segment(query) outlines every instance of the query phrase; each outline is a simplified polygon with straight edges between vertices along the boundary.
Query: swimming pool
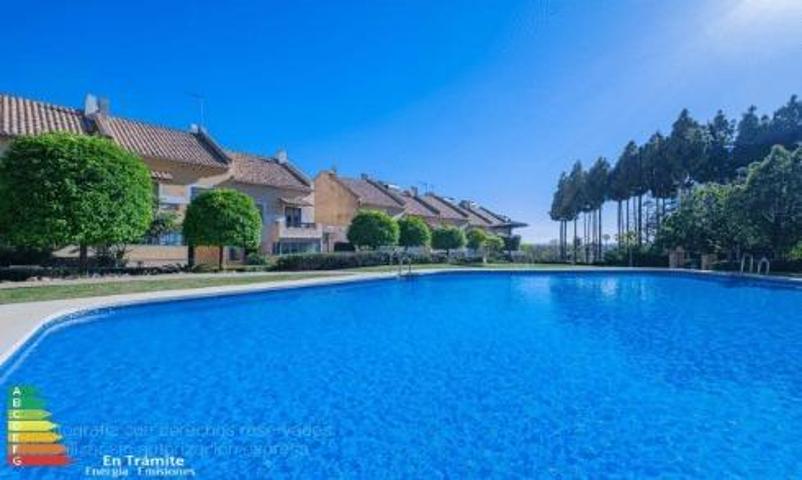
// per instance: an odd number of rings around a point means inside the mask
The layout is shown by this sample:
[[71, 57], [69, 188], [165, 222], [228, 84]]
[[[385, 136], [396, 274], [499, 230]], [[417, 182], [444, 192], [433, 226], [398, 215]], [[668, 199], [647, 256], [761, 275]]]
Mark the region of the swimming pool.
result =
[[81, 318], [102, 320], [53, 329], [1, 369], [4, 392], [12, 383], [34, 385], [46, 400], [75, 464], [65, 469], [0, 470], [0, 475], [27, 478], [80, 478], [84, 468], [101, 466], [103, 455], [181, 455], [200, 478], [304, 477], [325, 478], [540, 476], [626, 476], [789, 478], [802, 474], [802, 289], [735, 279], [655, 273], [482, 273], [446, 274], [126, 307], [90, 313]]

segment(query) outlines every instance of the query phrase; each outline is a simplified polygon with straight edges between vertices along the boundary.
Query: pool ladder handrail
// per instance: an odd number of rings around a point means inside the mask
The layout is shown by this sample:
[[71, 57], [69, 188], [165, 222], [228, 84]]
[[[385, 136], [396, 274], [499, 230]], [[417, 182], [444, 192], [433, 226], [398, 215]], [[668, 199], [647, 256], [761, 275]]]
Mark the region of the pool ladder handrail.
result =
[[[408, 276], [412, 275], [412, 260], [411, 256], [399, 254], [398, 257], [398, 277]], [[407, 262], [407, 271], [408, 272], [404, 273], [403, 268], [405, 259]]]
[[743, 254], [741, 258], [740, 271], [741, 274], [745, 273], [746, 259], [749, 258], [749, 272], [747, 273], [753, 273], [754, 269], [754, 258], [752, 254]]
[[762, 266], [765, 265], [765, 275], [769, 275], [770, 271], [770, 263], [769, 259], [765, 256], [763, 256], [758, 263], [756, 274], [761, 274]]
[[741, 274], [745, 273], [746, 262], [747, 256], [749, 259], [749, 269], [748, 273], [760, 275], [763, 271], [763, 267], [765, 264], [765, 270], [764, 275], [768, 275], [770, 272], [770, 260], [765, 256], [761, 257], [757, 264], [757, 268], [755, 271], [755, 265], [754, 256], [751, 254], [745, 254], [741, 257], [741, 261], [740, 270]]

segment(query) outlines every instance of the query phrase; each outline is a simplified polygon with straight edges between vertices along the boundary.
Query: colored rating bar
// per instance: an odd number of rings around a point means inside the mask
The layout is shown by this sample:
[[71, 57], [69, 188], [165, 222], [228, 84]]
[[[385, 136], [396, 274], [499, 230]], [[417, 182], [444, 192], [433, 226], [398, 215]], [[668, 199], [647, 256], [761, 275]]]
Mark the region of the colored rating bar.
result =
[[8, 420], [42, 420], [47, 418], [51, 416], [50, 412], [45, 410], [35, 409], [10, 409], [8, 412]]
[[67, 466], [70, 462], [69, 456], [64, 455], [23, 455], [19, 456], [9, 456], [8, 461], [10, 465], [18, 467], [39, 466]]
[[58, 425], [46, 420], [33, 420], [29, 421], [8, 421], [8, 432], [48, 432], [57, 428]]
[[11, 388], [9, 396], [9, 408], [7, 412], [8, 426], [8, 442], [7, 461], [13, 467], [46, 466], [61, 466], [68, 465], [70, 461], [66, 448], [58, 442], [63, 438], [55, 431], [59, 426], [47, 419], [52, 415], [44, 409], [45, 405], [43, 399], [39, 398], [37, 390], [31, 386], [17, 386]]
[[44, 409], [45, 406], [43, 401], [41, 399], [34, 397], [13, 397], [10, 401], [10, 407], [13, 409], [28, 409], [39, 410]]
[[57, 443], [47, 444], [49, 443], [43, 443], [39, 444], [8, 444], [8, 456], [41, 455], [62, 455], [66, 454], [66, 447]]
[[60, 434], [52, 432], [25, 432], [23, 433], [9, 433], [8, 438], [8, 443], [55, 443], [61, 440], [63, 438]]

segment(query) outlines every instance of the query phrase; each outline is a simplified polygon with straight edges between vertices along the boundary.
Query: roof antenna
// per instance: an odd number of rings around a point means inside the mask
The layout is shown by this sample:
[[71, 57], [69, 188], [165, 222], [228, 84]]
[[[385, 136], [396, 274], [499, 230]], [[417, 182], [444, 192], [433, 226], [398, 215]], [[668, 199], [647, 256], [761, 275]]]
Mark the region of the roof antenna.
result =
[[201, 129], [205, 129], [205, 98], [203, 95], [196, 93], [188, 93], [191, 97], [197, 100], [199, 106], [200, 114], [200, 125]]
[[418, 184], [422, 186], [423, 186], [424, 193], [431, 193], [434, 188], [434, 185], [424, 181], [419, 181]]

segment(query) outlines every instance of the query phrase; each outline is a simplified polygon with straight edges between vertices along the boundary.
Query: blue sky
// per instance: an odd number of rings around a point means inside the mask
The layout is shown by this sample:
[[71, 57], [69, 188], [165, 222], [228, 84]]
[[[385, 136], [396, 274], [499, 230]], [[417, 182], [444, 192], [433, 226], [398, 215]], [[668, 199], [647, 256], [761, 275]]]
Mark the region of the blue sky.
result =
[[576, 158], [591, 163], [599, 154], [614, 159], [628, 140], [644, 141], [655, 129], [667, 130], [683, 106], [699, 119], [711, 117], [719, 107], [736, 117], [752, 103], [767, 113], [802, 91], [802, 3], [797, 0], [719, 0], [491, 1], [231, 2], [224, 4], [156, 1], [126, 2], [8, 2], [3, 6], [5, 42], [0, 46], [0, 91], [78, 107], [87, 91], [109, 97], [113, 113], [182, 128], [200, 119], [195, 93], [205, 96], [207, 128], [226, 147], [270, 154], [283, 147], [310, 176], [333, 165], [345, 176], [365, 172], [403, 186], [432, 186], [442, 194], [476, 200], [532, 225], [522, 232], [526, 240], [546, 240], [557, 237], [547, 213], [555, 180]]

